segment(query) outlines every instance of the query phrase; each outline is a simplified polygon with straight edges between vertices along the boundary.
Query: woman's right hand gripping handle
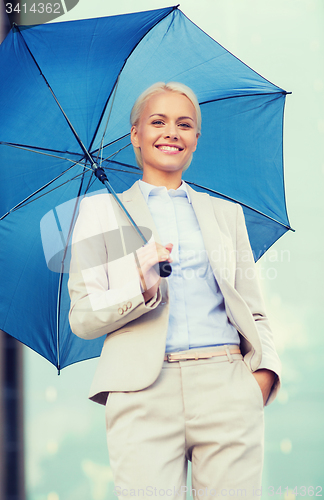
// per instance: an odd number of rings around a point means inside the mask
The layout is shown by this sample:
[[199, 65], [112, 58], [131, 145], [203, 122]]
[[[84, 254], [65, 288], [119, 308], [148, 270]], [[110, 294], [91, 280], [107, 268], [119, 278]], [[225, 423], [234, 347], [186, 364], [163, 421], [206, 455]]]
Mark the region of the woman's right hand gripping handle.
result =
[[170, 255], [173, 247], [173, 243], [169, 243], [164, 246], [158, 243], [148, 243], [136, 252], [138, 260], [138, 270], [141, 282], [142, 293], [146, 303], [156, 294], [161, 281], [161, 278], [158, 273], [158, 263], [161, 262], [167, 261], [171, 263], [172, 259]]

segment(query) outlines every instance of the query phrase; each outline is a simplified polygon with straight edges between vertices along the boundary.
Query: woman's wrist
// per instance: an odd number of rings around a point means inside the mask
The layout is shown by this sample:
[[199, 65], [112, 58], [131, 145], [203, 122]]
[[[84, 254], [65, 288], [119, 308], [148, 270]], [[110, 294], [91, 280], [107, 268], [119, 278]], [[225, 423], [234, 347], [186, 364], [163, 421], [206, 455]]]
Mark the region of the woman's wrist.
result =
[[149, 302], [156, 294], [158, 290], [161, 279], [160, 277], [158, 281], [154, 286], [150, 287], [152, 288], [147, 289], [144, 291], [142, 291], [142, 293], [145, 303]]
[[148, 290], [142, 293], [145, 303], [145, 304], [147, 303], [154, 297], [155, 293], [151, 293], [152, 288], [151, 290], [150, 288], [150, 290]]

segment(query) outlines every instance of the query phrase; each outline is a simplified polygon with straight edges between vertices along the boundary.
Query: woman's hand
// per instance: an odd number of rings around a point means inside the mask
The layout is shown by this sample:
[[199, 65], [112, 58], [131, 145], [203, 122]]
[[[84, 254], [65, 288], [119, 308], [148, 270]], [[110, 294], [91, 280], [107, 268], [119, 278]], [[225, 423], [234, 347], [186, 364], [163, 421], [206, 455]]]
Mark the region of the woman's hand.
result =
[[142, 292], [145, 302], [148, 302], [156, 293], [161, 282], [161, 278], [154, 268], [154, 266], [161, 262], [167, 261], [171, 263], [172, 259], [170, 255], [174, 244], [170, 243], [164, 246], [158, 243], [149, 243], [137, 250], [138, 263], [139, 265], [138, 270], [141, 281]]
[[272, 371], [267, 369], [261, 369], [254, 372], [253, 371], [253, 375], [255, 378], [260, 387], [263, 397], [264, 405], [265, 405], [267, 401], [276, 378], [276, 374]]

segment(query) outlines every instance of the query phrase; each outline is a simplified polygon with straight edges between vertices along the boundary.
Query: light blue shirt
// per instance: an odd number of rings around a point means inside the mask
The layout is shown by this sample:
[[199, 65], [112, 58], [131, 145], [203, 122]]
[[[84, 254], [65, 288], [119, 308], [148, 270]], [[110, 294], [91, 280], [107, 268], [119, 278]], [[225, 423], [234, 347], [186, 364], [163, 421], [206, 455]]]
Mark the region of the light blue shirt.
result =
[[238, 333], [234, 327], [229, 323], [225, 308], [223, 296], [217, 283], [208, 259], [199, 225], [191, 203], [190, 197], [185, 182], [176, 190], [167, 190], [166, 186], [156, 187], [140, 180], [139, 185], [152, 216], [162, 244], [173, 243], [172, 255], [172, 273], [168, 279], [170, 300], [170, 306], [169, 323], [166, 344], [166, 352], [174, 352], [193, 348], [227, 344], [240, 344]]

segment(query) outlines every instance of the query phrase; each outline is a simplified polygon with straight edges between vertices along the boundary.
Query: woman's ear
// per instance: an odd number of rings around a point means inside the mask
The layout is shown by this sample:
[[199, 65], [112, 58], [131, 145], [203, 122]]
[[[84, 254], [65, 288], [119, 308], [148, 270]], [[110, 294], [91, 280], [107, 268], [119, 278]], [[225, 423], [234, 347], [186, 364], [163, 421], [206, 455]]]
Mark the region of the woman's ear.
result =
[[134, 147], [139, 147], [138, 136], [137, 129], [135, 125], [134, 124], [131, 128], [130, 139], [131, 137], [131, 142]]
[[198, 140], [198, 139], [201, 134], [199, 133], [197, 133], [196, 136], [196, 142], [195, 146], [193, 150], [193, 152], [196, 151]]

